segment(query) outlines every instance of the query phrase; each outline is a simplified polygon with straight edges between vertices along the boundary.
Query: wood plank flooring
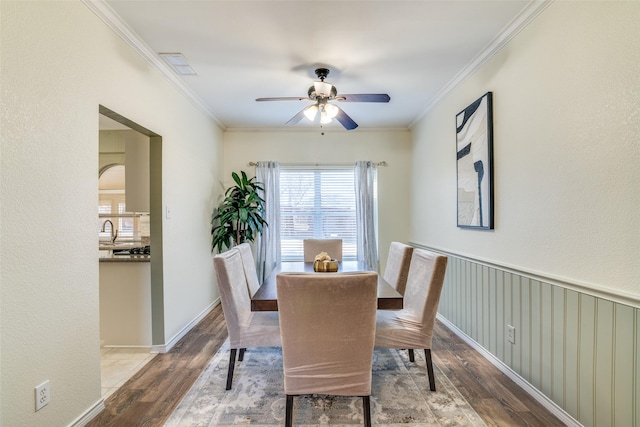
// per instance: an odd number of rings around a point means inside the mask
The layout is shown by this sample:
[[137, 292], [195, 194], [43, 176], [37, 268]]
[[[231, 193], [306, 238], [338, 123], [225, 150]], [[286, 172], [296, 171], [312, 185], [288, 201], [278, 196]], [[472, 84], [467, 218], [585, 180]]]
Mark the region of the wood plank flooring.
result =
[[[159, 354], [105, 401], [105, 410], [87, 425], [91, 427], [104, 426], [128, 427], [132, 426], [162, 426], [221, 345], [227, 337], [226, 323], [219, 304], [195, 327], [167, 353]], [[482, 418], [488, 426], [563, 426], [559, 420], [445, 326], [438, 322], [434, 331], [432, 354], [434, 363], [438, 365]]]

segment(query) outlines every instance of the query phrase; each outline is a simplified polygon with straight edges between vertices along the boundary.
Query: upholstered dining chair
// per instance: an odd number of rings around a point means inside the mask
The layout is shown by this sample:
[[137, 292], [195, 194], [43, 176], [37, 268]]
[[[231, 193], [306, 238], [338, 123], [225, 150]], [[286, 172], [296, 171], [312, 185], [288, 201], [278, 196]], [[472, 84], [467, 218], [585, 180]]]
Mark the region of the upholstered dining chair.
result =
[[372, 374], [372, 362], [375, 333], [375, 322], [377, 302], [377, 274], [372, 272], [318, 274], [308, 273], [281, 273], [277, 275], [277, 290], [281, 332], [284, 376], [284, 386], [286, 397], [285, 426], [291, 426], [293, 419], [293, 399], [295, 395], [318, 394], [345, 396], [362, 396], [364, 425], [371, 426], [370, 401]]
[[225, 252], [214, 256], [214, 265], [217, 277], [223, 311], [228, 331], [230, 346], [230, 356], [226, 386], [227, 390], [231, 389], [237, 349], [240, 349], [239, 361], [243, 360], [244, 351], [248, 347], [258, 347], [281, 346], [281, 341], [278, 312], [251, 312], [250, 299], [240, 250], [233, 248]]
[[321, 252], [325, 252], [337, 261], [342, 261], [342, 239], [303, 239], [304, 259], [305, 262], [312, 262], [315, 260], [315, 256]]
[[415, 247], [412, 254], [404, 297], [404, 308], [400, 310], [379, 310], [377, 314], [375, 347], [409, 349], [409, 360], [414, 363], [414, 356], [413, 349], [424, 349], [429, 382], [431, 391], [435, 391], [435, 381], [431, 353], [432, 335], [447, 264], [447, 257]]
[[260, 286], [260, 282], [258, 278], [256, 266], [251, 247], [249, 243], [243, 243], [236, 246], [236, 247], [240, 252], [241, 256], [246, 279], [248, 291], [251, 298], [257, 291]]
[[402, 295], [404, 295], [411, 260], [411, 256], [413, 252], [413, 247], [407, 245], [399, 242], [391, 242], [384, 274], [383, 276], [384, 280], [392, 286]]

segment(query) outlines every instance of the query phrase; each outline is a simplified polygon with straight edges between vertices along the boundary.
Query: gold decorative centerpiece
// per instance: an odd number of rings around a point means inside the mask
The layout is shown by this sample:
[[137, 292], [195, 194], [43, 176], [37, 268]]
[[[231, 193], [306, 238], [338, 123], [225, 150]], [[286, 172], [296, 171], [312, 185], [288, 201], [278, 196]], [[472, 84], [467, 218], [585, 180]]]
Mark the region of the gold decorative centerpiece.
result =
[[315, 256], [314, 263], [314, 272], [338, 272], [338, 262], [325, 252], [321, 252], [321, 253]]

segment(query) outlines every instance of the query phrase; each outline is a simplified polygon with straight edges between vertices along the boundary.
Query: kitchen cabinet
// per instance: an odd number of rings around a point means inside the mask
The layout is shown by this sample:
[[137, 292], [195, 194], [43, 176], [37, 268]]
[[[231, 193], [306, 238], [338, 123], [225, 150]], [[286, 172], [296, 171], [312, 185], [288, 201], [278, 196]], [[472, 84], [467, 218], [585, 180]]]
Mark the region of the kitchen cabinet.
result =
[[135, 131], [122, 131], [126, 132], [125, 137], [125, 198], [126, 212], [149, 212], [150, 208], [150, 138]]
[[133, 130], [114, 130], [110, 131], [100, 131], [99, 138], [100, 149], [99, 158], [99, 172], [111, 166], [121, 164], [125, 166], [125, 172], [123, 189], [125, 193], [125, 206], [126, 212], [149, 212], [150, 200], [150, 138]]
[[100, 282], [100, 334], [102, 346], [135, 346], [152, 347], [151, 281], [150, 262], [100, 262], [99, 266]]

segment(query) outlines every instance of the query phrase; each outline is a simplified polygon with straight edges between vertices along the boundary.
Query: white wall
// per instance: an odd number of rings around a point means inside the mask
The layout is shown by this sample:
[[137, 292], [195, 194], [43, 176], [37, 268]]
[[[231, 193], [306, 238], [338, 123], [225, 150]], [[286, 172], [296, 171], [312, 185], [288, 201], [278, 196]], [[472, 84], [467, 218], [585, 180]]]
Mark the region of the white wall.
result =
[[[98, 104], [104, 106], [163, 136], [163, 200], [172, 208], [173, 218], [164, 220], [165, 336], [168, 340], [217, 298], [209, 245], [209, 221], [222, 169], [222, 131], [80, 2], [0, 2], [2, 74], [0, 78], [1, 160], [2, 181], [0, 185], [0, 319], [2, 351], [0, 362], [0, 424], [8, 426], [68, 425], [100, 401], [97, 228]], [[51, 380], [51, 404], [34, 413], [34, 387], [46, 380]]]
[[[411, 240], [420, 244], [558, 279], [581, 287], [602, 290], [637, 299], [640, 295], [640, 226], [640, 74], [638, 70], [640, 62], [640, 2], [555, 2], [479, 70], [442, 100], [414, 129], [412, 221]], [[456, 176], [454, 119], [456, 114], [487, 91], [493, 91], [494, 108], [495, 230], [486, 232], [456, 228]]]
[[231, 172], [244, 170], [251, 176], [255, 175], [255, 167], [249, 166], [249, 162], [272, 160], [284, 163], [347, 163], [359, 160], [386, 161], [389, 166], [378, 168], [379, 213], [379, 241], [380, 269], [384, 271], [390, 241], [409, 242], [409, 207], [411, 194], [409, 186], [411, 157], [410, 135], [408, 131], [390, 131], [368, 132], [358, 130], [350, 131], [325, 131], [323, 136], [319, 130], [313, 130], [260, 132], [240, 131], [226, 132], [224, 138], [224, 182], [219, 186], [226, 188], [232, 184]]

